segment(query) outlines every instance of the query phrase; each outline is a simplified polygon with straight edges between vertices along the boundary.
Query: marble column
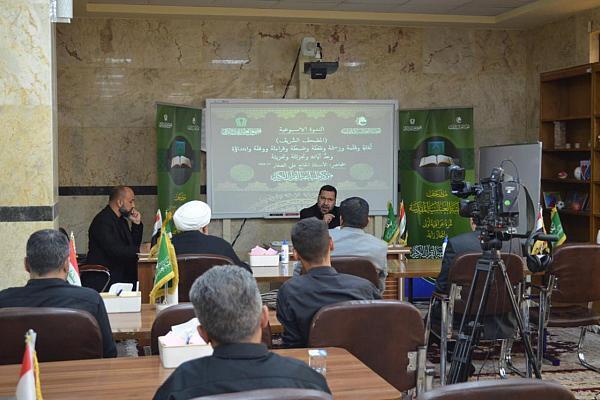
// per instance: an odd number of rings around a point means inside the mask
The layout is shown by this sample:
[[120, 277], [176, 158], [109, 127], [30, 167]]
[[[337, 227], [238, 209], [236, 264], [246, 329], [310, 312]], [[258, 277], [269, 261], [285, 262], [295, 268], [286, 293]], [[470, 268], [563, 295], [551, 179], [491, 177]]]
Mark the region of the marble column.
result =
[[24, 284], [27, 279], [23, 264], [26, 241], [30, 234], [39, 229], [55, 227], [58, 192], [57, 185], [57, 169], [56, 89], [54, 27], [49, 18], [49, 0], [0, 0], [0, 54], [0, 120], [3, 128], [0, 137], [0, 211], [0, 288]]

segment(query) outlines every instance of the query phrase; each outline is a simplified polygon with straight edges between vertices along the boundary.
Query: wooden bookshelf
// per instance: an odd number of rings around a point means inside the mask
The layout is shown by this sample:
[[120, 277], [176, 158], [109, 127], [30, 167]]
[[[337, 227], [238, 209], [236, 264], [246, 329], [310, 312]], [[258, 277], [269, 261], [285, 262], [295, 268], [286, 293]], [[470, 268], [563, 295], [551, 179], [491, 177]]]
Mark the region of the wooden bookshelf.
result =
[[[543, 192], [560, 192], [563, 202], [575, 192], [586, 194], [588, 205], [585, 209], [564, 208], [558, 212], [569, 242], [582, 242], [595, 241], [597, 232], [600, 227], [600, 146], [600, 100], [600, 66], [595, 63], [540, 74], [540, 128], [539, 137], [542, 144], [542, 177], [541, 181], [542, 205], [544, 205]], [[591, 179], [586, 181], [575, 179], [574, 169], [579, 166], [581, 160], [590, 160]], [[555, 123], [560, 123], [565, 129], [565, 142], [569, 144], [570, 148], [555, 142]], [[544, 209], [545, 226], [550, 227], [550, 210]], [[565, 171], [568, 175], [566, 179], [558, 179], [558, 173]]]

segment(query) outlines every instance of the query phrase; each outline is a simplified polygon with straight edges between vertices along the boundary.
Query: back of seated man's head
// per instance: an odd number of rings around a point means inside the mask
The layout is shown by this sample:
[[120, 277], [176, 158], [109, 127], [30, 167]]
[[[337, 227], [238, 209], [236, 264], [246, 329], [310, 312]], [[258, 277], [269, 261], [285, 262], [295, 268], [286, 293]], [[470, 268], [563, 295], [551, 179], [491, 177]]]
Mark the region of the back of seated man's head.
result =
[[359, 197], [351, 197], [344, 200], [340, 205], [340, 214], [342, 221], [342, 226], [358, 228], [362, 229], [368, 225], [369, 207], [368, 203], [363, 199]]
[[66, 279], [66, 272], [65, 268], [69, 254], [69, 249], [68, 238], [64, 234], [57, 230], [49, 229], [44, 229], [33, 233], [28, 239], [26, 247], [26, 269], [33, 277], [60, 276], [64, 273]]
[[249, 272], [237, 266], [229, 265], [212, 267], [195, 281], [190, 291], [190, 298], [195, 310], [196, 315], [203, 329], [213, 345], [249, 342], [260, 342], [261, 318], [264, 313], [260, 294], [255, 280]]
[[315, 264], [325, 260], [330, 250], [330, 237], [327, 223], [314, 217], [303, 219], [296, 223], [292, 229], [291, 238], [294, 250], [300, 257], [304, 261], [311, 264]]

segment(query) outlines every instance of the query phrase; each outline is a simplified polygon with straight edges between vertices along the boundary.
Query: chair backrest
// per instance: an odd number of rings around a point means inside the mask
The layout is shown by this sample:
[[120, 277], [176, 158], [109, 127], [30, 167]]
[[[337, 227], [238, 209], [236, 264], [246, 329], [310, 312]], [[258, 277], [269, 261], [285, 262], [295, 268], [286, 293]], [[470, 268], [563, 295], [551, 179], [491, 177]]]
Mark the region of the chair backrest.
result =
[[321, 391], [310, 389], [286, 388], [275, 388], [271, 389], [264, 389], [223, 394], [214, 395], [199, 397], [191, 400], [331, 400], [332, 396], [327, 393]]
[[[181, 303], [169, 307], [159, 312], [154, 321], [151, 330], [151, 350], [152, 354], [159, 354], [158, 345], [158, 337], [166, 335], [170, 331], [171, 326], [180, 324], [186, 322], [195, 317], [194, 309], [192, 303]], [[268, 324], [263, 330], [262, 341], [268, 348], [272, 348], [272, 342], [270, 325]]]
[[508, 399], [515, 400], [575, 400], [574, 396], [569, 390], [557, 383], [545, 380], [529, 379], [509, 379], [505, 380], [485, 380], [454, 384], [440, 387], [424, 393], [419, 396], [417, 400], [504, 400]]
[[[472, 285], [476, 264], [483, 254], [479, 253], [464, 253], [456, 256], [449, 270], [448, 281], [449, 285], [454, 283], [462, 287], [460, 299], [457, 299], [454, 304], [454, 311], [460, 314], [464, 313], [469, 292]], [[500, 269], [497, 268], [492, 287], [490, 289], [487, 305], [483, 315], [500, 315], [511, 311], [511, 304], [505, 286]], [[525, 264], [524, 258], [516, 254], [506, 253], [501, 253], [501, 257], [506, 267], [510, 282], [514, 286], [523, 280]], [[474, 294], [476, 300], [481, 298], [485, 280], [487, 274], [484, 272], [479, 275], [477, 285], [477, 289]], [[476, 301], [471, 311], [474, 315], [478, 301]]]
[[231, 259], [225, 256], [213, 254], [182, 254], [177, 256], [179, 271], [179, 277], [178, 296], [179, 302], [189, 302], [189, 292], [195, 280], [204, 273], [214, 266], [221, 265], [233, 265], [234, 263]]
[[399, 301], [369, 300], [361, 301], [347, 301], [323, 307], [313, 318], [310, 329], [308, 347], [340, 347], [346, 349], [371, 369], [400, 391], [408, 390], [416, 386], [417, 372], [407, 372], [407, 367], [409, 363], [408, 353], [417, 351], [418, 347], [424, 346], [424, 326], [422, 318], [419, 312], [413, 305]]
[[81, 282], [83, 287], [91, 288], [95, 290], [100, 293], [106, 291], [110, 281], [110, 273], [107, 267], [100, 265], [91, 265], [85, 265], [79, 266], [80, 276]]
[[331, 266], [339, 273], [347, 274], [357, 276], [368, 280], [376, 286], [374, 287], [379, 287], [379, 279], [376, 267], [370, 260], [364, 257], [354, 256], [336, 256], [331, 258]]
[[567, 303], [581, 303], [600, 300], [600, 245], [594, 244], [569, 244], [558, 247], [554, 253], [553, 257], [553, 261], [549, 267], [549, 272], [557, 277], [557, 287], [552, 293], [552, 302]]
[[0, 364], [14, 364], [22, 362], [24, 347], [24, 335], [31, 328], [37, 333], [36, 350], [39, 362], [83, 359], [102, 358], [102, 337], [98, 323], [94, 317], [86, 311], [74, 309], [49, 307], [15, 307], [0, 309], [0, 331], [2, 335], [0, 342]]

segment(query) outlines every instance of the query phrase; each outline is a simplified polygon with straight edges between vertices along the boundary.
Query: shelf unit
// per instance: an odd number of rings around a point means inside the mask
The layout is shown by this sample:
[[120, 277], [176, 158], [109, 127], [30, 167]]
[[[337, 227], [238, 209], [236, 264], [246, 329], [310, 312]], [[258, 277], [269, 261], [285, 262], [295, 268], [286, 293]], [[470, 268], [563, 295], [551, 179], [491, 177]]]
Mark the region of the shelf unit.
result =
[[[563, 202], [569, 193], [578, 192], [587, 194], [587, 207], [582, 210], [564, 209], [558, 211], [568, 242], [587, 242], [596, 240], [596, 233], [600, 227], [600, 98], [600, 64], [594, 63], [540, 74], [540, 130], [539, 137], [542, 144], [542, 172], [541, 187], [542, 195], [541, 204], [544, 205], [543, 192], [560, 192]], [[575, 179], [574, 171], [581, 160], [590, 160], [591, 180], [585, 181]], [[570, 148], [555, 146], [555, 122], [561, 122], [565, 127], [565, 141], [570, 144]], [[550, 227], [550, 210], [544, 209], [545, 226]], [[566, 179], [558, 179], [558, 173], [565, 171], [568, 175]]]

